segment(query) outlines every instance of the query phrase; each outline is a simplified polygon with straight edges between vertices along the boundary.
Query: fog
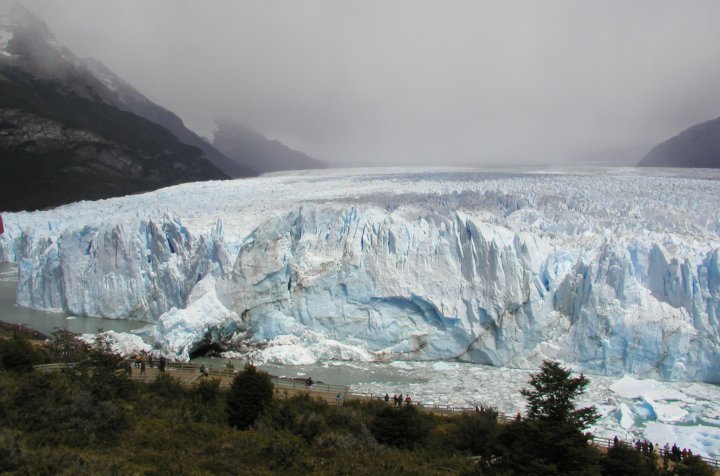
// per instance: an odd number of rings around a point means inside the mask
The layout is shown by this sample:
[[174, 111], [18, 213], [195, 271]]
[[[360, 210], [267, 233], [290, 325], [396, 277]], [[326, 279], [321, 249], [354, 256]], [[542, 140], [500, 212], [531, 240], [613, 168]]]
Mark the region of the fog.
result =
[[608, 155], [637, 162], [650, 147], [691, 125], [720, 116], [720, 2], [644, 0], [626, 1], [365, 1], [352, 2], [332, 0], [293, 1], [169, 0], [26, 0], [21, 3], [44, 20], [60, 42], [79, 55], [97, 58], [151, 99], [181, 116], [188, 126], [204, 136], [211, 136], [215, 117], [231, 116], [252, 125], [254, 129], [332, 165], [498, 165], [581, 162]]

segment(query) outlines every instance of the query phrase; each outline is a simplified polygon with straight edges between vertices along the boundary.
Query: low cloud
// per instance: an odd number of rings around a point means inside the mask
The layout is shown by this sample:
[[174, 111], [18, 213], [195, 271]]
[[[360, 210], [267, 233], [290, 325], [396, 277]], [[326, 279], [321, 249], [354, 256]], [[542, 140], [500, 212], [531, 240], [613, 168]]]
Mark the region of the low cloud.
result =
[[26, 0], [23, 4], [44, 19], [59, 41], [80, 55], [97, 58], [153, 100], [179, 114], [193, 128], [207, 136], [217, 116], [231, 116], [252, 124], [255, 129], [333, 165], [448, 164], [462, 165], [552, 163], [580, 160], [606, 148], [643, 150], [693, 124], [720, 116], [720, 28], [720, 1], [679, 2], [662, 0], [612, 1], [417, 2], [251, 1], [219, 0], [208, 2], [166, 0], [107, 2], [92, 0]]

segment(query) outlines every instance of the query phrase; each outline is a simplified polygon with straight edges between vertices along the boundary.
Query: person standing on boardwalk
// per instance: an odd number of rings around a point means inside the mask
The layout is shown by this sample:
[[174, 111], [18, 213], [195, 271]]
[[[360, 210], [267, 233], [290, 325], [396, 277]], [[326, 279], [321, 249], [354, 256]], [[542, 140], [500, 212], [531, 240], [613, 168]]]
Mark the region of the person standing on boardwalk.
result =
[[159, 365], [158, 367], [160, 372], [165, 372], [167, 361], [166, 363], [166, 358], [163, 356], [161, 356], [159, 360]]
[[144, 360], [141, 360], [140, 365], [140, 375], [146, 375], [146, 365]]

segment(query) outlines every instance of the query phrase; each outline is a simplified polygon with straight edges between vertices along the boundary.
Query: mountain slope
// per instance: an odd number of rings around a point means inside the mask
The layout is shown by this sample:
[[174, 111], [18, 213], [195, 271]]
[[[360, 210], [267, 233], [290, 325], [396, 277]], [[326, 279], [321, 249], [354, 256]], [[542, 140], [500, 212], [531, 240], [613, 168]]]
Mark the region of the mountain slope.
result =
[[108, 98], [118, 107], [149, 120], [166, 128], [184, 143], [201, 149], [212, 163], [230, 177], [236, 178], [258, 175], [251, 160], [244, 162], [232, 159], [225, 155], [208, 142], [186, 127], [181, 118], [172, 112], [154, 103], [121, 78], [98, 61], [91, 59], [84, 59], [85, 65], [94, 76], [104, 84], [113, 94]]
[[324, 163], [312, 158], [301, 152], [292, 149], [277, 141], [271, 140], [231, 119], [225, 118], [216, 120], [217, 129], [215, 133], [213, 144], [221, 152], [237, 161], [251, 165], [253, 169], [260, 173], [285, 170], [319, 169], [327, 167]]
[[146, 191], [183, 182], [226, 178], [225, 174], [209, 162], [201, 150], [183, 143], [164, 127], [117, 107], [111, 99], [113, 93], [93, 75], [86, 65], [68, 50], [59, 46], [46, 26], [23, 8], [15, 5], [0, 11], [0, 150], [0, 209], [11, 210], [43, 208], [80, 200], [104, 198]]
[[720, 168], [720, 117], [712, 120], [693, 126], [682, 132], [678, 135], [656, 146], [639, 162], [637, 166], [662, 167], [684, 167], [707, 168]]

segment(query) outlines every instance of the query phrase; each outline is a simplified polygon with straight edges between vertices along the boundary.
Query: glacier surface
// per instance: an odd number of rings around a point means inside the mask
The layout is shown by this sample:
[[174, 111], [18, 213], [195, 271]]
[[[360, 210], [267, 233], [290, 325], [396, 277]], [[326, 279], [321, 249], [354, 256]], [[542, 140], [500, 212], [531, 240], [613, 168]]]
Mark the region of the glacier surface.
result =
[[[140, 195], [74, 204], [47, 211], [2, 214], [7, 230], [0, 238], [0, 261], [15, 261], [19, 265], [18, 305], [79, 315], [140, 320], [155, 324], [155, 344], [168, 354], [186, 358], [203, 343], [218, 342], [259, 362], [302, 363], [327, 359], [374, 361], [415, 360], [453, 360], [531, 369], [547, 358], [557, 359], [580, 371], [608, 375], [632, 374], [660, 379], [720, 382], [718, 322], [720, 307], [720, 173], [712, 171], [609, 169], [595, 170], [501, 171], [422, 169], [355, 169], [286, 173], [241, 180], [187, 184]], [[661, 412], [668, 421], [682, 416], [670, 406]]]

